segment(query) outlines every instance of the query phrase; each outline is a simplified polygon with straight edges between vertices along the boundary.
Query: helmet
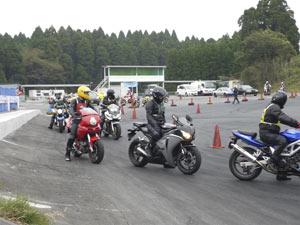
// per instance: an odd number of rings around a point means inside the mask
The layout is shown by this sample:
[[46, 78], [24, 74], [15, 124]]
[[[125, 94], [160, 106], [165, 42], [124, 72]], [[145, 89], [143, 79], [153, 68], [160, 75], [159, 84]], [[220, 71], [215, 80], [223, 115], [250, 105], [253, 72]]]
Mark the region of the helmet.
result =
[[114, 93], [115, 93], [113, 89], [108, 89], [106, 94], [107, 94], [108, 97], [114, 97]]
[[58, 100], [60, 100], [61, 96], [61, 93], [55, 93], [55, 98]]
[[89, 94], [91, 91], [89, 87], [85, 86], [80, 86], [77, 90], [77, 92], [78, 96], [86, 100], [89, 100], [91, 98]]
[[274, 94], [271, 100], [271, 102], [280, 106], [280, 108], [284, 108], [285, 103], [286, 105], [287, 100], [287, 96], [285, 92], [279, 92], [281, 91], [277, 92], [278, 93]]
[[167, 95], [167, 93], [165, 89], [161, 87], [154, 87], [152, 91], [152, 95], [154, 100], [158, 103], [164, 102], [163, 101], [164, 99]]

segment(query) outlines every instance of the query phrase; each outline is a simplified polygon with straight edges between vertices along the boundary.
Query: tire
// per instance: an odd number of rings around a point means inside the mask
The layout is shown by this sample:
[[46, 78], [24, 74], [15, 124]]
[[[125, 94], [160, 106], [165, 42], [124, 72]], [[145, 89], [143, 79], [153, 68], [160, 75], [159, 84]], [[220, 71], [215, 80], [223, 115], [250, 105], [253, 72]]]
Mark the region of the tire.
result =
[[[201, 156], [200, 152], [197, 147], [193, 146], [186, 146], [185, 148], [187, 151], [187, 153], [185, 154], [180, 153], [177, 158], [176, 163], [178, 168], [182, 173], [187, 175], [191, 175], [198, 171], [201, 165]], [[195, 158], [194, 159], [194, 162], [191, 168], [190, 165], [185, 164], [192, 158], [191, 157]], [[190, 164], [193, 162], [188, 162]], [[185, 168], [188, 167], [190, 168]]]
[[121, 128], [120, 124], [115, 124], [114, 127], [115, 132], [113, 133], [113, 137], [116, 141], [117, 140], [121, 137]]
[[129, 157], [130, 160], [133, 165], [137, 167], [143, 167], [147, 165], [148, 161], [148, 159], [140, 153], [137, 151], [137, 147], [140, 147], [141, 145], [141, 143], [139, 139], [137, 138], [132, 141], [129, 147], [128, 153]]
[[59, 129], [60, 134], [61, 133], [65, 130], [64, 121], [62, 120], [61, 119], [58, 123]]
[[[254, 179], [259, 176], [262, 171], [262, 169], [261, 167], [257, 167], [250, 173], [252, 174], [244, 174], [240, 172], [236, 166], [238, 164], [237, 161], [238, 157], [245, 158], [241, 161], [245, 162], [249, 161], [248, 158], [247, 158], [238, 152], [236, 151], [235, 151], [230, 155], [229, 166], [230, 170], [233, 175], [240, 180], [246, 181], [250, 181]], [[254, 151], [252, 148], [248, 147], [242, 147], [250, 153]], [[247, 171], [249, 171], [253, 168], [249, 168], [251, 169]], [[244, 170], [243, 167], [242, 169]]]
[[104, 155], [104, 147], [102, 143], [101, 144], [100, 140], [97, 140], [97, 141], [93, 143], [93, 150], [94, 150], [93, 152], [89, 151], [89, 155], [91, 162], [95, 164], [99, 164], [103, 159]]

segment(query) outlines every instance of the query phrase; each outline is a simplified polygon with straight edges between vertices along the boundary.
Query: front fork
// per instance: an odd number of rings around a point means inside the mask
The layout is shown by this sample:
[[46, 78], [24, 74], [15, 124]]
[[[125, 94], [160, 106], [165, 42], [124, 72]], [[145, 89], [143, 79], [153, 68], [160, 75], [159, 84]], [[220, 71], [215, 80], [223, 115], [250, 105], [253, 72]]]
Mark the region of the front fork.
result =
[[97, 133], [95, 135], [91, 136], [89, 135], [91, 134], [87, 134], [88, 146], [91, 152], [94, 152], [93, 145], [93, 143], [100, 139]]

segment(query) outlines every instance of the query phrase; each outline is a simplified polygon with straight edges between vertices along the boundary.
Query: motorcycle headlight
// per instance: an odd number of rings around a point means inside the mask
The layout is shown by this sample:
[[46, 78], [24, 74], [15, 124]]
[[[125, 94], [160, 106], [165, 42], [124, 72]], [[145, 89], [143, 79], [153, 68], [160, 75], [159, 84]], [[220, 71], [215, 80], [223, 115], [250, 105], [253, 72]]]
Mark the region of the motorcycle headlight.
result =
[[57, 112], [58, 114], [62, 114], [62, 109], [58, 109]]
[[95, 126], [97, 123], [97, 119], [96, 121], [95, 117], [91, 117], [90, 121], [90, 125]]
[[192, 139], [192, 135], [190, 133], [183, 131], [181, 131], [182, 135], [185, 140], [191, 140]]

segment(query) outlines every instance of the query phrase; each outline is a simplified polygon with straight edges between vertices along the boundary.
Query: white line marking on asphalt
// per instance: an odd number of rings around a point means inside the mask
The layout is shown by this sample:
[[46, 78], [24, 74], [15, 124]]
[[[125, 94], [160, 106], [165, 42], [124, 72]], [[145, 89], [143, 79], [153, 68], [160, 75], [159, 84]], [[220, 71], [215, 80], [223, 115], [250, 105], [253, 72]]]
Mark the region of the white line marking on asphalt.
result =
[[5, 143], [9, 144], [20, 147], [24, 147], [16, 143], [8, 141], [4, 139], [0, 140]]

